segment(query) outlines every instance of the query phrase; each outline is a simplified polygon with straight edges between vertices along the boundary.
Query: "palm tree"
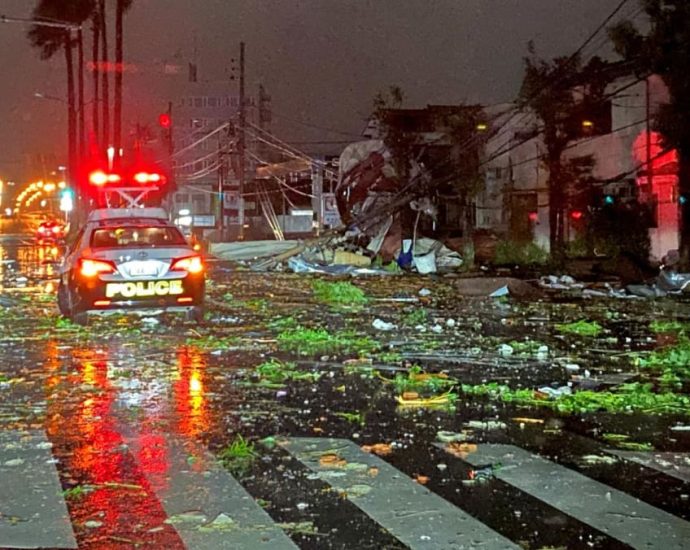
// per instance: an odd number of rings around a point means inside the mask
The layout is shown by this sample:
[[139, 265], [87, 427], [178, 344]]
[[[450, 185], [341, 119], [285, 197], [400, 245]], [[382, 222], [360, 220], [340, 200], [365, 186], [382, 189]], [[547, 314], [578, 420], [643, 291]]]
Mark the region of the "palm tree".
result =
[[[28, 37], [33, 47], [39, 49], [41, 58], [46, 60], [51, 58], [63, 48], [65, 57], [67, 76], [68, 129], [68, 154], [69, 174], [73, 181], [77, 162], [77, 115], [73, 55], [72, 49], [75, 43], [70, 30], [39, 25], [33, 25], [28, 33]], [[33, 18], [39, 21], [43, 20], [47, 22], [56, 21], [80, 25], [89, 17], [93, 7], [93, 0], [40, 0], [33, 10]]]
[[94, 2], [93, 10], [91, 14], [92, 30], [92, 68], [93, 72], [92, 77], [93, 96], [92, 113], [92, 124], [93, 140], [97, 145], [100, 141], [100, 115], [99, 110], [100, 106], [99, 97], [100, 78], [99, 67], [99, 60], [100, 52], [99, 48], [100, 32], [100, 16], [98, 10], [98, 5]]
[[106, 4], [105, 0], [98, 0], [98, 10], [100, 33], [101, 43], [102, 91], [101, 89], [102, 115], [101, 123], [102, 129], [102, 134], [101, 147], [108, 147], [110, 140], [110, 108], [109, 77], [108, 73], [109, 69], [108, 62], [109, 61], [108, 50], [106, 14]]
[[133, 0], [117, 0], [116, 7], [116, 64], [114, 98], [114, 145], [117, 152], [122, 147], [122, 91], [124, 67], [123, 58], [123, 25], [124, 13], [132, 7]]

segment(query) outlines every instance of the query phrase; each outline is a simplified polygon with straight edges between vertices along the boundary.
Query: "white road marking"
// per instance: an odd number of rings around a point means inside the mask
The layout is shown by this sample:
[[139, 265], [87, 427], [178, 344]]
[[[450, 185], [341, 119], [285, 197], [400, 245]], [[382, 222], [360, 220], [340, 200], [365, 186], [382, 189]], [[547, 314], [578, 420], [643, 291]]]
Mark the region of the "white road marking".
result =
[[[288, 438], [283, 448], [310, 469], [318, 474], [320, 479], [339, 490], [354, 504], [390, 533], [412, 549], [439, 550], [468, 549], [504, 550], [520, 548], [481, 522], [413, 480], [375, 455], [363, 451], [353, 442], [343, 439], [315, 438]], [[323, 454], [334, 454], [345, 463], [320, 463]]]
[[78, 548], [51, 451], [51, 445], [44, 432], [35, 430], [30, 432], [10, 431], [0, 432], [0, 548], [56, 548], [65, 549]]
[[[477, 468], [489, 464], [500, 465], [494, 472], [495, 477], [544, 502], [556, 509], [616, 539], [639, 549], [658, 549], [671, 550], [690, 549], [690, 523], [602, 483], [515, 446], [496, 444], [477, 445], [477, 451], [468, 453], [464, 460]], [[444, 448], [443, 444], [435, 444], [440, 448]]]

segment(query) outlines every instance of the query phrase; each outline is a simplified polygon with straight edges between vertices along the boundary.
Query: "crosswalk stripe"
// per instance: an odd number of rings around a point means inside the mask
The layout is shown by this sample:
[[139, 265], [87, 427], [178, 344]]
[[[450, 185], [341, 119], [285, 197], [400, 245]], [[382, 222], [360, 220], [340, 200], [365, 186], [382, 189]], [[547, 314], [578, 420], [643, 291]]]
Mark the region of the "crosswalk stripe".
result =
[[[148, 435], [144, 437], [126, 433], [123, 438], [137, 459], [139, 465], [168, 516], [167, 522], [172, 523], [187, 548], [195, 550], [214, 550], [248, 548], [254, 549], [267, 548], [274, 550], [293, 550], [298, 548], [243, 487], [216, 461], [211, 453], [194, 442], [183, 440], [164, 434]], [[151, 466], [151, 456], [158, 457]]]
[[[363, 451], [353, 442], [343, 439], [317, 438], [288, 438], [284, 444], [284, 449], [312, 471], [318, 474], [320, 479], [346, 495], [349, 500], [394, 536], [412, 549], [450, 549], [473, 548], [487, 550], [505, 550], [519, 547], [490, 528], [413, 480], [375, 455]], [[335, 455], [335, 460], [326, 462], [323, 455]]]
[[669, 476], [674, 477], [682, 481], [690, 482], [690, 453], [662, 452], [646, 452], [615, 450], [612, 449], [605, 452], [621, 458], [632, 461], [656, 470]]
[[56, 467], [52, 459], [51, 446], [44, 432], [36, 430], [25, 432], [11, 430], [0, 433], [0, 548], [56, 548], [65, 549], [78, 548], [62, 491]]
[[[544, 502], [556, 509], [635, 548], [646, 549], [661, 548], [665, 550], [690, 548], [690, 523], [636, 499], [624, 493], [513, 445], [497, 444], [483, 444], [477, 446], [476, 451], [468, 453], [463, 459], [474, 467], [482, 467], [489, 464], [500, 465], [494, 472], [495, 477]], [[434, 444], [444, 450], [444, 444]]]

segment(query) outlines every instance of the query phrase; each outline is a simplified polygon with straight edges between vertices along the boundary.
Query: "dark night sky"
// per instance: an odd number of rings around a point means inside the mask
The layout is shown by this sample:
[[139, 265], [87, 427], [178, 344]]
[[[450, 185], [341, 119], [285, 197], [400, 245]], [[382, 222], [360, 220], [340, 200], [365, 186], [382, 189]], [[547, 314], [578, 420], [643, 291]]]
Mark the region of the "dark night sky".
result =
[[[612, 10], [619, 0], [136, 0], [126, 20], [126, 60], [137, 65], [143, 73], [125, 78], [126, 94], [130, 100], [129, 121], [152, 122], [166, 103], [171, 80], [157, 69], [164, 63], [188, 63], [197, 44], [200, 78], [223, 79], [240, 40], [247, 43], [247, 87], [252, 93], [262, 81], [273, 98], [274, 131], [284, 138], [303, 140], [347, 140], [345, 135], [323, 132], [295, 123], [293, 119], [357, 134], [361, 131], [375, 93], [393, 83], [402, 86], [410, 106], [468, 101], [488, 104], [512, 99], [518, 90], [527, 41], [533, 39], [541, 56], [570, 54]], [[33, 98], [34, 92], [66, 97], [62, 56], [51, 62], [41, 61], [25, 37], [26, 27], [14, 24], [0, 25], [0, 65], [2, 69], [0, 104], [0, 177], [20, 177], [23, 152], [64, 152], [65, 108], [60, 102]], [[35, 2], [31, 0], [0, 0], [0, 15], [28, 17]], [[638, 5], [632, 1], [624, 13], [632, 12]]]

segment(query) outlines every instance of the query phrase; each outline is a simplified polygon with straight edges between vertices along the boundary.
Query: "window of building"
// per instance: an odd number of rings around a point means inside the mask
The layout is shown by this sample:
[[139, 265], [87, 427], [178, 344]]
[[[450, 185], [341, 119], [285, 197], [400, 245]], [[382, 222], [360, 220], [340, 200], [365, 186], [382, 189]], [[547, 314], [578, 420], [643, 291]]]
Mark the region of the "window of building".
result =
[[185, 193], [177, 193], [176, 196], [176, 202], [185, 204], [189, 202], [189, 194]]
[[204, 103], [204, 98], [202, 97], [195, 97], [194, 100], [194, 107], [200, 108], [203, 107]]
[[215, 97], [208, 97], [207, 100], [206, 106], [216, 108], [219, 104], [219, 98]]

